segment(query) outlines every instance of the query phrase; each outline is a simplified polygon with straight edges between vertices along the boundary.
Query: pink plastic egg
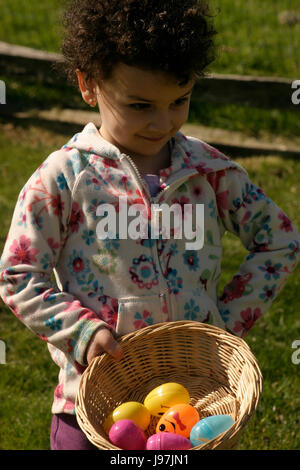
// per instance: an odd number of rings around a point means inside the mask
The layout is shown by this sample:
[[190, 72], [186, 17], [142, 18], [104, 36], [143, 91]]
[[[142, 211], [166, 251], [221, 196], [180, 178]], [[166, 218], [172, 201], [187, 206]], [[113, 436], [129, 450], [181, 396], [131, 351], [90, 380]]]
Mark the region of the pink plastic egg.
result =
[[186, 438], [178, 434], [167, 432], [163, 432], [152, 435], [148, 439], [146, 445], [146, 450], [186, 450], [192, 448], [191, 442]]
[[132, 420], [122, 419], [113, 424], [109, 432], [109, 438], [111, 443], [124, 450], [144, 450], [145, 448], [147, 439], [142, 429], [137, 426]]

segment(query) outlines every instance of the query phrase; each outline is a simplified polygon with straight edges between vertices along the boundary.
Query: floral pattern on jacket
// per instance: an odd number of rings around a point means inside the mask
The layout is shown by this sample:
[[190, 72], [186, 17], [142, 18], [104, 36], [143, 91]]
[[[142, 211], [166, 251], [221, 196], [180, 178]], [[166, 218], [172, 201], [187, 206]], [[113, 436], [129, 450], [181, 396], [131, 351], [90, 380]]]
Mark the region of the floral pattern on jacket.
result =
[[[284, 213], [263, 191], [250, 181], [245, 170], [208, 144], [178, 132], [172, 140], [171, 166], [160, 171], [160, 191], [155, 198], [150, 196], [148, 188], [130, 159], [101, 137], [94, 124], [89, 123], [81, 133], [77, 134], [61, 149], [51, 154], [32, 176], [20, 193], [1, 260], [0, 293], [3, 300], [18, 318], [39, 337], [47, 342], [52, 357], [60, 369], [59, 382], [54, 394], [53, 413], [74, 413], [74, 403], [80, 377], [87, 364], [86, 351], [90, 338], [99, 327], [107, 327], [123, 334], [158, 322], [175, 321], [184, 319], [210, 323], [243, 337], [270, 306], [295, 267], [299, 258], [300, 238], [296, 228]], [[135, 239], [120, 237], [120, 230], [114, 238], [99, 239], [96, 227], [101, 217], [97, 215], [97, 208], [102, 204], [110, 203], [119, 215], [121, 196], [127, 198], [128, 208], [133, 204], [141, 204], [145, 207], [149, 223], [152, 203], [178, 204], [183, 210], [186, 204], [191, 204], [194, 221], [196, 204], [204, 204], [204, 246], [200, 249], [186, 249], [187, 237], [176, 238], [173, 225], [168, 238], [162, 231], [157, 239], [145, 236]], [[226, 230], [238, 236], [249, 253], [238, 270], [218, 298], [217, 287], [221, 271], [222, 237]], [[182, 220], [187, 216], [182, 209]]]

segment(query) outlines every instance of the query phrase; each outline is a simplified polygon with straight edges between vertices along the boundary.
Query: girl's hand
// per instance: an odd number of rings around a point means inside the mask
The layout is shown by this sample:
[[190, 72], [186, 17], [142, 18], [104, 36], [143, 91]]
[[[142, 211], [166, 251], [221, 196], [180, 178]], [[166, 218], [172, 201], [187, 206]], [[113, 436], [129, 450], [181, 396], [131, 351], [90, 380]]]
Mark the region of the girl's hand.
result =
[[120, 345], [114, 338], [111, 332], [105, 327], [103, 327], [96, 331], [92, 337], [89, 343], [87, 350], [87, 360], [88, 364], [97, 356], [104, 352], [106, 352], [111, 355], [114, 359], [119, 360], [123, 357], [123, 353], [122, 349]]

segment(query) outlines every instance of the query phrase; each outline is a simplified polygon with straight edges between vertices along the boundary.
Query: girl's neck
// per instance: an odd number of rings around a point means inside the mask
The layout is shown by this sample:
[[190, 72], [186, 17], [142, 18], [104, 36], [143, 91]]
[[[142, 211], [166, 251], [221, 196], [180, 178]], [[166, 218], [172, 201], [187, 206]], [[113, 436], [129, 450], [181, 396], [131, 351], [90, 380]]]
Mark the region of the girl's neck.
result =
[[171, 155], [170, 146], [168, 142], [156, 156], [130, 156], [136, 165], [139, 170], [141, 174], [151, 174], [158, 175], [160, 170], [164, 168], [168, 168], [171, 164]]

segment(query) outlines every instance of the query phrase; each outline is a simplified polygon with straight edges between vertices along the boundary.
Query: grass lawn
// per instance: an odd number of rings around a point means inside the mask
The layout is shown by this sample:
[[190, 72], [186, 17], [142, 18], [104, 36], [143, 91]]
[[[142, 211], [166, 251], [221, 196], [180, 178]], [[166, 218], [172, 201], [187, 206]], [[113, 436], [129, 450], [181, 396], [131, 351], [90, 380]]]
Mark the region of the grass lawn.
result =
[[[299, 421], [300, 413], [300, 366], [292, 363], [292, 343], [300, 338], [300, 266], [298, 266], [272, 307], [245, 338], [259, 362], [264, 378], [264, 390], [258, 410], [243, 435], [239, 449], [300, 449]], [[0, 337], [6, 344], [6, 365], [0, 365], [0, 449], [48, 449], [52, 398], [59, 370], [51, 360], [45, 343], [35, 337], [0, 301], [1, 326]], [[278, 14], [285, 10], [296, 10], [300, 16], [299, 0], [212, 0], [213, 5], [221, 9], [215, 20], [218, 31], [217, 44], [221, 54], [211, 68], [211, 72], [300, 78], [300, 51], [296, 41], [300, 31], [300, 23], [290, 26], [278, 23]], [[31, 175], [49, 153], [63, 145], [71, 136], [70, 130], [57, 123], [49, 126], [39, 121], [5, 121], [0, 117], [0, 212], [2, 216], [0, 231], [0, 249], [1, 253], [18, 193]], [[0, 26], [0, 41], [4, 41], [50, 51], [59, 51], [61, 0], [11, 0], [1, 5]], [[300, 123], [296, 111], [264, 110], [238, 106], [205, 104], [200, 107], [191, 102], [190, 122], [241, 132], [249, 136], [259, 137], [267, 135], [271, 143], [273, 135], [280, 135], [293, 141], [293, 136], [300, 136]], [[252, 158], [237, 160], [247, 169], [252, 180], [262, 188], [290, 217], [300, 230], [299, 193], [300, 161], [275, 157], [264, 158], [257, 155]], [[0, 79], [6, 82], [8, 104], [17, 104], [20, 110], [60, 107], [88, 109], [79, 95], [68, 88], [64, 89], [1, 75]], [[240, 242], [229, 233], [223, 239], [224, 248], [223, 269], [219, 287], [220, 291], [236, 271], [246, 252]]]
[[[212, 67], [213, 72], [256, 75], [275, 75], [284, 77], [297, 78], [299, 73], [299, 56], [300, 52], [295, 38], [300, 35], [300, 22], [293, 25], [281, 24], [278, 19], [278, 15], [285, 10], [296, 11], [300, 16], [299, 1], [297, 0], [242, 0], [210, 0], [215, 16], [216, 27], [218, 32], [217, 41], [219, 55], [217, 60]], [[61, 34], [60, 17], [64, 2], [60, 0], [30, 0], [11, 0], [1, 5], [0, 30], [0, 41], [51, 51], [59, 51]]]
[[[259, 362], [264, 378], [264, 390], [258, 410], [243, 435], [239, 449], [300, 449], [299, 427], [300, 405], [299, 391], [300, 387], [299, 365], [293, 365], [291, 358], [294, 351], [291, 346], [294, 340], [300, 339], [300, 321], [298, 313], [300, 309], [300, 266], [298, 266], [272, 307], [245, 338]], [[52, 398], [59, 370], [50, 358], [46, 345], [32, 334], [1, 302], [1, 337], [6, 343], [6, 365], [0, 365], [0, 418], [1, 424], [0, 449], [48, 449]], [[55, 131], [24, 123], [0, 122], [0, 169], [1, 187], [0, 204], [2, 219], [0, 230], [0, 248], [1, 252], [9, 226], [17, 195], [28, 178], [50, 152], [64, 144], [71, 135], [60, 127]], [[264, 190], [291, 218], [300, 229], [299, 199], [298, 194], [299, 187], [300, 161], [271, 157], [256, 157], [238, 160], [248, 171], [252, 180], [261, 186]], [[226, 234], [223, 240], [224, 248], [223, 271], [220, 283], [220, 291], [236, 271], [246, 252], [239, 241], [230, 234]]]
[[[251, 0], [247, 2], [243, 0], [211, 0], [216, 16], [218, 57], [211, 67], [212, 72], [235, 74], [247, 74], [290, 77], [295, 79], [299, 78], [300, 49], [295, 39], [300, 36], [300, 22], [294, 25], [280, 24], [277, 15], [286, 10], [300, 12], [298, 0]], [[190, 122], [197, 123], [210, 127], [243, 132], [249, 137], [266, 138], [272, 143], [272, 135], [281, 135], [289, 140], [290, 145], [293, 145], [293, 136], [300, 136], [300, 122], [298, 118], [299, 106], [292, 110], [265, 109], [226, 104], [204, 103], [200, 105], [191, 101]], [[11, 0], [2, 6], [0, 21], [0, 40], [51, 51], [59, 51], [60, 37], [61, 33], [59, 20], [64, 2], [60, 0], [31, 1], [21, 0]], [[17, 104], [20, 110], [58, 108], [89, 109], [75, 89], [68, 87], [60, 88], [23, 77], [19, 78], [6, 76], [4, 72], [0, 77], [6, 83], [7, 103], [13, 105]]]

